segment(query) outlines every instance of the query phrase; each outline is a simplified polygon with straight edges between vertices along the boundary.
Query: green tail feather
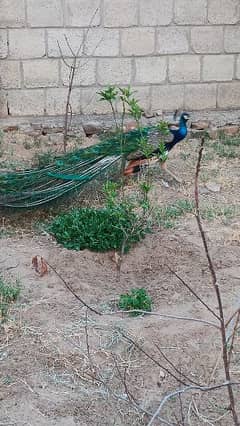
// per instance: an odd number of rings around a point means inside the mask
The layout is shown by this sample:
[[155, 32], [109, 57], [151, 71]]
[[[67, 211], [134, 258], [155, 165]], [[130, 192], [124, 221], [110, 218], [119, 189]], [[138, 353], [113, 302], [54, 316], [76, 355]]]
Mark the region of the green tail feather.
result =
[[140, 130], [134, 130], [128, 133], [124, 134], [124, 140], [121, 140], [120, 136], [116, 136], [105, 140], [100, 143], [90, 147], [80, 149], [72, 153], [68, 153], [63, 156], [56, 158], [53, 163], [47, 166], [29, 170], [24, 170], [20, 172], [12, 172], [0, 174], [0, 207], [30, 208], [44, 204], [56, 199], [72, 191], [77, 190], [82, 186], [93, 179], [120, 160], [122, 156], [126, 157], [130, 153], [138, 150], [139, 146], [139, 141], [142, 136], [146, 137], [153, 128], [150, 126]]

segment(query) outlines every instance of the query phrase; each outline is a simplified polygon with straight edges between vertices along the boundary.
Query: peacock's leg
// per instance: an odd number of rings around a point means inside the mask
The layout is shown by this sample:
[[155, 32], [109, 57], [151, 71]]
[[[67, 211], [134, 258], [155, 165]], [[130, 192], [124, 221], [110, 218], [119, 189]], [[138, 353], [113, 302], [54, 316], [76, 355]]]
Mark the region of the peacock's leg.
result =
[[160, 166], [161, 168], [164, 172], [165, 173], [171, 176], [171, 178], [175, 180], [177, 183], [181, 184], [182, 182], [182, 180], [176, 176], [170, 171], [169, 170], [167, 167], [167, 163], [165, 160], [164, 162], [160, 162]]

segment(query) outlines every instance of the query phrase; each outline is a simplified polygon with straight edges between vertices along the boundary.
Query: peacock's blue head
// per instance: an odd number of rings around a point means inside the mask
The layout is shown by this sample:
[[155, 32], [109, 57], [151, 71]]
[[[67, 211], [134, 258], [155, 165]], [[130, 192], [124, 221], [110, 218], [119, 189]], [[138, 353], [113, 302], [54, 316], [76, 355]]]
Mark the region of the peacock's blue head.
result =
[[190, 118], [190, 114], [185, 112], [184, 111], [181, 115], [181, 121], [182, 121], [186, 123]]

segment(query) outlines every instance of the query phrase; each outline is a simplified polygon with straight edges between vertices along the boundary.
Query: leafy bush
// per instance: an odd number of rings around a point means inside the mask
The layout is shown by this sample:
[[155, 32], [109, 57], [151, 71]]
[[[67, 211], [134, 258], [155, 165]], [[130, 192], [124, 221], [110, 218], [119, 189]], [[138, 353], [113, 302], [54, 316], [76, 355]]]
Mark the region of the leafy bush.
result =
[[[149, 296], [144, 288], [139, 288], [141, 289], [132, 289], [130, 293], [127, 293], [120, 296], [120, 299], [118, 305], [120, 309], [127, 311], [137, 310], [146, 311], [150, 312], [152, 309], [152, 301], [150, 296]], [[132, 312], [131, 315], [135, 316], [140, 315], [141, 315], [141, 312]]]
[[1, 322], [5, 321], [7, 317], [10, 304], [15, 301], [18, 297], [20, 292], [20, 288], [18, 286], [14, 286], [10, 284], [5, 282], [3, 278], [0, 275], [0, 322]]
[[51, 224], [49, 230], [55, 237], [57, 241], [67, 248], [77, 250], [90, 249], [90, 250], [103, 252], [113, 249], [120, 250], [125, 241], [125, 251], [128, 251], [132, 245], [142, 239], [146, 232], [141, 226], [136, 226], [138, 218], [130, 205], [120, 204], [116, 206], [108, 206], [100, 209], [90, 208], [75, 209], [66, 214], [62, 214], [55, 218]]

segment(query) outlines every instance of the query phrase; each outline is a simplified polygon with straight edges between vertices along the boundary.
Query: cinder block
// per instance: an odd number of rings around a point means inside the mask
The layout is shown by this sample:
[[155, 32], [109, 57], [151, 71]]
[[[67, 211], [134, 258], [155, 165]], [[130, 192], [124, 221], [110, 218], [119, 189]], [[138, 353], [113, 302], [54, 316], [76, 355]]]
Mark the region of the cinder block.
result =
[[58, 0], [36, 0], [27, 0], [27, 10], [28, 22], [31, 27], [45, 27], [49, 26], [52, 27], [59, 26], [59, 27], [63, 25], [63, 11], [61, 2]]
[[[46, 89], [46, 111], [47, 115], [64, 115], [66, 107], [68, 90], [67, 88], [50, 88]], [[73, 89], [70, 102], [73, 114], [74, 113], [80, 113], [80, 89]]]
[[185, 24], [194, 25], [207, 23], [207, 0], [175, 0], [175, 22], [178, 24]]
[[170, 27], [165, 28], [159, 28], [157, 32], [157, 52], [161, 54], [169, 54], [188, 53], [189, 51], [188, 31], [186, 28]]
[[0, 30], [0, 59], [3, 59], [7, 57], [8, 55], [8, 46], [7, 35], [7, 31], [5, 30]]
[[239, 98], [240, 100], [240, 82], [230, 82], [228, 83], [220, 83], [218, 88], [217, 105], [218, 107], [223, 108], [239, 108], [240, 103]]
[[45, 50], [44, 29], [10, 29], [9, 32], [9, 49], [10, 57], [18, 59], [27, 58], [39, 58], [45, 56]]
[[240, 18], [239, 11], [239, 0], [209, 0], [208, 15], [208, 19], [210, 23], [215, 24], [234, 24], [238, 22]]
[[163, 82], [166, 80], [167, 72], [167, 61], [166, 57], [148, 57], [144, 58], [136, 58], [136, 74], [135, 79], [136, 83], [141, 83], [158, 84]]
[[[90, 86], [96, 83], [96, 59], [92, 58], [83, 58], [85, 59], [81, 59], [76, 63], [79, 64], [79, 65], [74, 78], [73, 87], [80, 86]], [[66, 64], [62, 63], [61, 68], [61, 79], [64, 86], [68, 86], [69, 82], [69, 76], [70, 70], [68, 66]], [[70, 65], [72, 61], [68, 60], [69, 65]]]
[[113, 29], [93, 28], [88, 34], [86, 38], [85, 49], [85, 54], [89, 56], [118, 56], [120, 48], [120, 37], [118, 29]]
[[197, 110], [212, 109], [216, 108], [216, 102], [217, 88], [216, 84], [211, 83], [207, 84], [187, 84], [185, 87], [185, 99], [184, 108], [188, 110]]
[[173, 16], [173, 0], [147, 0], [149, 1], [144, 0], [140, 0], [140, 25], [152, 26], [163, 25], [168, 25], [172, 22]]
[[238, 55], [237, 60], [236, 76], [237, 79], [240, 79], [240, 55]]
[[1, 0], [0, 7], [0, 27], [4, 28], [5, 27], [21, 27], [25, 26], [25, 9], [24, 0]]
[[102, 85], [121, 84], [125, 85], [131, 83], [131, 79], [132, 69], [131, 59], [125, 58], [102, 58], [98, 60], [97, 71], [97, 79], [98, 83]]
[[1, 65], [0, 82], [0, 87], [4, 89], [16, 88], [20, 88], [21, 86], [20, 62], [16, 61], [2, 61]]
[[157, 110], [168, 111], [173, 111], [179, 108], [183, 108], [184, 96], [184, 85], [165, 85], [163, 86], [153, 86], [152, 88], [151, 103], [151, 107], [153, 111]]
[[192, 55], [180, 55], [182, 56], [169, 57], [169, 78], [170, 82], [185, 82], [187, 83], [192, 82], [196, 82], [200, 81], [200, 57]]
[[137, 25], [138, 21], [138, 0], [105, 0], [104, 3], [103, 17], [103, 21], [104, 27], [129, 27]]
[[1, 118], [9, 116], [8, 115], [8, 104], [7, 95], [7, 91], [4, 90], [0, 88], [0, 116]]
[[123, 29], [121, 36], [121, 42], [122, 54], [126, 56], [150, 55], [154, 53], [155, 43], [155, 32], [153, 28], [147, 28], [141, 27], [143, 28], [133, 28]]
[[212, 27], [205, 26], [203, 27], [193, 27], [191, 30], [191, 45], [194, 52], [199, 53], [219, 53], [223, 52], [223, 27]]
[[83, 114], [109, 114], [111, 113], [111, 109], [108, 103], [103, 101], [99, 101], [100, 97], [97, 93], [97, 92], [102, 89], [92, 88], [82, 88], [81, 90], [80, 103], [80, 112]]
[[140, 105], [145, 111], [149, 111], [151, 107], [150, 88], [150, 86], [138, 86], [133, 85], [132, 88], [135, 93], [134, 94], [135, 97], [138, 101]]
[[65, 0], [65, 8], [66, 24], [69, 26], [83, 27], [96, 26], [100, 25], [100, 4], [99, 0]]
[[24, 61], [23, 64], [24, 83], [25, 87], [30, 88], [53, 87], [57, 87], [59, 83], [59, 61], [54, 59], [45, 59], [41, 60], [32, 60]]
[[[61, 57], [61, 52], [64, 57], [72, 57], [71, 49], [76, 55], [79, 50], [79, 57], [83, 52], [84, 33], [82, 29], [65, 29], [48, 29], [47, 31], [48, 57], [53, 57], [57, 58]], [[80, 47], [80, 52], [79, 49]]]
[[234, 59], [235, 61], [234, 55], [211, 55], [207, 56], [204, 56], [203, 61], [203, 81], [225, 81], [232, 80], [234, 75]]
[[239, 53], [240, 51], [240, 26], [232, 26], [230, 27], [226, 27], [225, 32], [225, 38], [224, 43], [225, 47], [225, 51], [229, 53]]
[[12, 116], [23, 116], [40, 115], [44, 115], [44, 89], [29, 90], [25, 90], [21, 89], [22, 90], [12, 90], [8, 92], [8, 101], [9, 111]]

